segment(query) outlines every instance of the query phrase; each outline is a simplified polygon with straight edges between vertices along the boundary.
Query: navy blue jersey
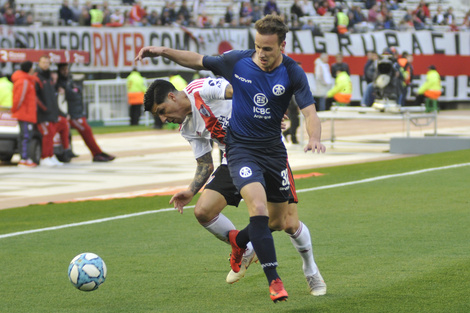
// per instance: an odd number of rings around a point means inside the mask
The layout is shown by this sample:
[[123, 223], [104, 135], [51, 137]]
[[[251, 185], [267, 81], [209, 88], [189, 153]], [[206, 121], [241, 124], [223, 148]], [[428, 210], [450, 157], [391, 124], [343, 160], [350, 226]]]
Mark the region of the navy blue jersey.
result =
[[252, 57], [256, 50], [233, 50], [218, 56], [204, 56], [202, 65], [216, 74], [224, 77], [232, 84], [234, 91], [233, 97], [232, 116], [230, 123], [230, 131], [238, 138], [248, 138], [252, 141], [264, 142], [274, 140], [281, 140], [281, 120], [286, 111], [292, 96], [295, 94], [298, 105], [302, 109], [314, 103], [305, 73], [291, 57], [283, 55], [282, 64], [270, 72], [263, 71], [253, 62]]

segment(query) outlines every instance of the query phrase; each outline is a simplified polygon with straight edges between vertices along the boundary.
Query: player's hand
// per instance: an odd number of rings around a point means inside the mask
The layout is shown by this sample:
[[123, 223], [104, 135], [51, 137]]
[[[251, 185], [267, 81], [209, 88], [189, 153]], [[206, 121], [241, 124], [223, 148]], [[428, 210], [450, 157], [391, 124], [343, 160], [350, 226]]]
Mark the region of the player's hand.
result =
[[281, 130], [286, 130], [287, 128], [287, 123], [284, 121], [289, 119], [287, 115], [285, 113], [281, 121]]
[[174, 204], [175, 210], [176, 208], [181, 215], [183, 212], [184, 206], [191, 202], [191, 201], [194, 196], [193, 192], [189, 190], [185, 190], [177, 193], [170, 199], [170, 204]]
[[136, 62], [141, 61], [145, 58], [150, 57], [157, 57], [161, 55], [162, 51], [162, 47], [148, 46], [143, 48], [139, 51], [139, 52], [134, 61]]
[[305, 152], [312, 151], [313, 153], [317, 152], [318, 153], [325, 153], [326, 149], [326, 148], [321, 142], [317, 141], [309, 141], [309, 143], [305, 146], [304, 151]]

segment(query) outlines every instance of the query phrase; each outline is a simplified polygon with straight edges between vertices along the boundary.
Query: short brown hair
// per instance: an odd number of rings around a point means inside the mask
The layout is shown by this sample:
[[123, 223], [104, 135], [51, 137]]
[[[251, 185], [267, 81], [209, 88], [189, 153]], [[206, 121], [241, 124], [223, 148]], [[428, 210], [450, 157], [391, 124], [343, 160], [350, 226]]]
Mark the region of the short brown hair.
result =
[[259, 34], [264, 35], [269, 35], [276, 34], [278, 35], [279, 43], [280, 44], [285, 41], [287, 34], [289, 30], [288, 26], [286, 25], [281, 17], [277, 15], [273, 15], [269, 14], [259, 20], [255, 24], [255, 28]]

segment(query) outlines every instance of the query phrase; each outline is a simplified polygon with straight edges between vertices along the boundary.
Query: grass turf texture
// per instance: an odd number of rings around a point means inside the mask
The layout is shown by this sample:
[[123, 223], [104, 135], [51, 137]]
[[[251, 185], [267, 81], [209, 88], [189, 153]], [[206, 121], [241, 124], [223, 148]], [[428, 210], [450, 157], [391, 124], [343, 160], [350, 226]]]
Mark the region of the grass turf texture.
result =
[[[228, 261], [229, 246], [221, 243], [200, 226], [189, 209], [182, 215], [170, 211], [95, 224], [0, 239], [0, 312], [290, 312], [469, 312], [470, 274], [470, 233], [467, 228], [470, 223], [468, 190], [470, 167], [466, 166], [330, 189], [299, 193], [299, 218], [310, 228], [317, 262], [328, 285], [328, 294], [323, 297], [310, 297], [301, 268], [301, 259], [284, 233], [274, 233], [279, 265], [278, 270], [289, 293], [289, 302], [273, 305], [269, 299], [266, 279], [259, 265], [253, 265], [243, 280], [233, 285], [225, 284], [225, 277], [230, 268]], [[0, 211], [0, 234], [78, 222], [168, 207], [169, 196], [24, 207]], [[470, 150], [387, 161], [318, 169], [326, 175], [296, 181], [298, 190], [380, 176], [469, 162]], [[108, 280], [96, 291], [87, 293], [76, 290], [67, 279], [67, 267], [71, 259], [80, 252], [94, 252], [100, 255], [108, 266]], [[228, 208], [223, 212], [241, 229], [248, 221], [246, 209], [243, 203], [239, 208]]]

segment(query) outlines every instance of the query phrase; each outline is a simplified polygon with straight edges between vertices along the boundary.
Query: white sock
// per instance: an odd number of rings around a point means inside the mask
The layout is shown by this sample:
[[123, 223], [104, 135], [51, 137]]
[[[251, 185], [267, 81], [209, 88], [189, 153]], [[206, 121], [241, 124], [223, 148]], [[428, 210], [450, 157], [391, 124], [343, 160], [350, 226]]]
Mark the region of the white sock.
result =
[[290, 236], [291, 241], [301, 256], [303, 261], [303, 271], [305, 276], [309, 276], [314, 275], [318, 272], [318, 268], [314, 260], [313, 251], [312, 247], [310, 234], [309, 230], [306, 225], [301, 222], [300, 221], [300, 225], [298, 229], [294, 234]]
[[214, 235], [219, 239], [224, 242], [229, 243], [228, 238], [228, 233], [230, 230], [234, 230], [236, 229], [234, 225], [226, 216], [221, 213], [215, 217], [210, 221], [201, 225], [207, 230]]

